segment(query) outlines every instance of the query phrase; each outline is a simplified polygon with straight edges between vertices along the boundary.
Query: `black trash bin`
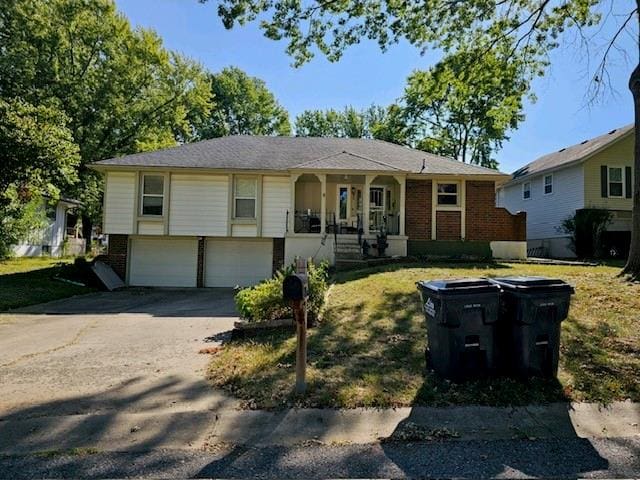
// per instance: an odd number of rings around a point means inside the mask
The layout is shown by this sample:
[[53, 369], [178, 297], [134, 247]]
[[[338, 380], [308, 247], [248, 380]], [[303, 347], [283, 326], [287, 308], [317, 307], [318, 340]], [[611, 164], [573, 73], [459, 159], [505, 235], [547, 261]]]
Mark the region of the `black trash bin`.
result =
[[533, 376], [556, 377], [558, 367], [561, 322], [567, 318], [570, 304], [570, 297], [574, 292], [573, 287], [561, 280], [542, 277], [505, 277], [491, 280], [502, 288], [501, 299], [499, 341], [505, 356], [503, 363], [507, 368], [506, 373], [522, 377]]
[[421, 293], [427, 326], [428, 342], [428, 364], [442, 377], [454, 379], [468, 379], [494, 373], [497, 368], [497, 360], [495, 344], [497, 323], [499, 311], [499, 287], [485, 279], [419, 281], [417, 285]]

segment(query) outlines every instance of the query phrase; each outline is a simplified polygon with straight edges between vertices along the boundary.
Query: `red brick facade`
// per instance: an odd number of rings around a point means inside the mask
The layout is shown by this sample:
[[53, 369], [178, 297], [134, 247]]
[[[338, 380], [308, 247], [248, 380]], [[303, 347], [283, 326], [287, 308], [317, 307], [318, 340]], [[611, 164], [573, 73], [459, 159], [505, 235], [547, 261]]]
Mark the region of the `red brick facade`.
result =
[[[503, 208], [495, 207], [495, 186], [493, 181], [466, 181], [466, 201], [465, 240], [474, 241], [526, 241], [526, 213], [520, 213], [513, 215]], [[431, 240], [432, 198], [432, 181], [408, 179], [406, 185], [406, 216], [405, 231], [410, 240]], [[456, 211], [436, 211], [436, 240], [461, 240], [461, 213]]]
[[495, 207], [495, 192], [494, 181], [467, 181], [466, 186], [466, 239], [484, 241], [526, 241], [526, 212], [521, 212], [514, 215], [505, 209]]
[[117, 275], [124, 281], [126, 281], [128, 246], [128, 235], [124, 234], [109, 234], [108, 241], [108, 252], [106, 256], [105, 263], [109, 264]]
[[457, 211], [436, 211], [436, 240], [461, 240], [461, 212]]
[[273, 238], [273, 243], [272, 266], [272, 273], [275, 274], [277, 270], [278, 270], [284, 266], [285, 246], [285, 238]]
[[432, 181], [406, 179], [406, 188], [405, 232], [408, 237], [412, 239], [431, 239]]

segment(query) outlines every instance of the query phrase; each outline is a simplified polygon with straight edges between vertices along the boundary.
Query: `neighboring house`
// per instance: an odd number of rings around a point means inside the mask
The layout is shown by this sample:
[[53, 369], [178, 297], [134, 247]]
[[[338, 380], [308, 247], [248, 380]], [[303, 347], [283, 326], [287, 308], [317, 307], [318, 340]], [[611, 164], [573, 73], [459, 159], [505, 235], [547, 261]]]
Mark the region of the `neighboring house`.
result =
[[605, 235], [604, 242], [616, 250], [619, 256], [625, 256], [630, 244], [634, 150], [633, 125], [629, 125], [539, 158], [514, 172], [511, 180], [498, 189], [498, 205], [506, 207], [510, 212], [523, 211], [527, 212], [527, 237], [529, 252], [531, 256], [576, 257], [570, 246], [570, 237], [562, 230], [562, 222], [581, 209], [606, 209], [612, 212], [612, 221]]
[[46, 224], [44, 228], [35, 229], [27, 234], [21, 243], [13, 247], [14, 255], [20, 257], [25, 256], [29, 257], [47, 255], [58, 257], [65, 255], [76, 255], [84, 253], [84, 240], [78, 237], [75, 227], [77, 217], [72, 213], [82, 204], [74, 199], [62, 198], [54, 204], [50, 204], [48, 199], [44, 199], [42, 207], [45, 211], [46, 219]]
[[103, 232], [110, 236], [107, 260], [128, 285], [150, 286], [223, 287], [252, 284], [272, 275], [273, 271], [300, 256], [333, 262], [357, 248], [358, 229], [373, 247], [371, 253], [375, 254], [376, 234], [383, 226], [388, 231], [388, 255], [457, 254], [487, 252], [497, 257], [522, 257], [526, 255], [525, 218], [495, 207], [495, 184], [509, 179], [505, 174], [381, 141], [361, 139], [231, 136], [97, 162], [91, 166], [105, 175]]

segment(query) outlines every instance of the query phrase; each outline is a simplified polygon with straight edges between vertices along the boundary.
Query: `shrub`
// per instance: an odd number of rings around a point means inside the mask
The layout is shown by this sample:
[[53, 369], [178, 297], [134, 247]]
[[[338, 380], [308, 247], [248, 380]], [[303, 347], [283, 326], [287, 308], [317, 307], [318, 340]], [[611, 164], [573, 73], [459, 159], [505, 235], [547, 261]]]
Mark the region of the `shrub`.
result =
[[[240, 289], [235, 296], [235, 302], [241, 317], [253, 322], [262, 322], [291, 316], [291, 309], [289, 303], [282, 298], [282, 287], [284, 278], [294, 271], [294, 265], [289, 265], [276, 272], [273, 278], [264, 281], [252, 287]], [[317, 318], [323, 304], [327, 286], [327, 275], [328, 265], [325, 261], [318, 265], [309, 262], [308, 268], [309, 290], [308, 310], [310, 318]]]
[[561, 231], [570, 235], [571, 248], [578, 258], [598, 258], [604, 256], [604, 247], [602, 239], [604, 233], [611, 222], [612, 214], [608, 210], [600, 209], [582, 209], [577, 211], [574, 215], [564, 220], [561, 227]]

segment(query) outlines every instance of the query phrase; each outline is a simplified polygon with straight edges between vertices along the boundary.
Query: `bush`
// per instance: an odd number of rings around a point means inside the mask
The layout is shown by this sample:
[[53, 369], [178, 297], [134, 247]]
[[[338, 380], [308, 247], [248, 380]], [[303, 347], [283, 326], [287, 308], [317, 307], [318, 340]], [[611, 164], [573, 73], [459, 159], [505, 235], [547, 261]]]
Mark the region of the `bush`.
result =
[[611, 221], [613, 215], [608, 210], [600, 209], [583, 209], [577, 210], [574, 215], [564, 220], [561, 227], [561, 231], [570, 235], [571, 248], [578, 258], [599, 258], [605, 256], [603, 240], [603, 235]]
[[[262, 322], [291, 316], [291, 309], [289, 303], [282, 298], [282, 287], [284, 278], [294, 271], [294, 265], [289, 265], [276, 272], [273, 278], [264, 281], [253, 287], [245, 288], [238, 291], [235, 297], [235, 302], [241, 317], [253, 322]], [[308, 310], [310, 318], [317, 318], [323, 304], [327, 286], [327, 276], [328, 264], [324, 262], [318, 265], [309, 262], [308, 268], [309, 290]]]

